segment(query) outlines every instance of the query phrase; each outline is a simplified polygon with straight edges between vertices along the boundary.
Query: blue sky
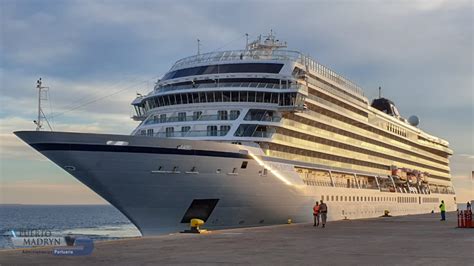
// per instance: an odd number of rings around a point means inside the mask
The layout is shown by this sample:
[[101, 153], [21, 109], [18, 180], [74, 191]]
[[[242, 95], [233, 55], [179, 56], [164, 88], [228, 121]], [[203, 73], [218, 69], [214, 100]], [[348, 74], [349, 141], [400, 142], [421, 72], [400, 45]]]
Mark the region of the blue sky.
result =
[[220, 49], [241, 49], [245, 43], [245, 32], [254, 37], [273, 29], [279, 38], [288, 42], [290, 49], [299, 50], [361, 85], [370, 99], [376, 97], [378, 85], [383, 87], [383, 95], [395, 101], [404, 116], [419, 115], [423, 130], [448, 140], [456, 154], [452, 159], [452, 170], [460, 200], [474, 199], [473, 185], [470, 176], [474, 164], [473, 123], [473, 7], [471, 1], [295, 1], [50, 1], [0, 0], [0, 34], [0, 129], [1, 203], [103, 203], [99, 197], [14, 137], [11, 131], [34, 128], [36, 101], [35, 81], [41, 76], [50, 88], [50, 98], [46, 105], [47, 113], [61, 113], [79, 105], [120, 90], [124, 92], [53, 118], [53, 127], [57, 130], [92, 132], [108, 132], [128, 134], [137, 124], [130, 119], [131, 111], [129, 104], [137, 92], [145, 93], [151, 89], [156, 78], [164, 74], [177, 59], [196, 53], [196, 39], [200, 38], [204, 52]]

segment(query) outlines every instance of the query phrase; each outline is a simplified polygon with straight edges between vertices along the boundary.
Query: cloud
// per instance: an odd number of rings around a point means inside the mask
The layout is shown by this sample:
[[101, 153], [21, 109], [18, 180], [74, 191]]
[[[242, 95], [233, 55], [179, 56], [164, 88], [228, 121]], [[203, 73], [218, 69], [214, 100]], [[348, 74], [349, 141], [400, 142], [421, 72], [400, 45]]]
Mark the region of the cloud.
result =
[[461, 178], [466, 178], [471, 179], [471, 175], [474, 170], [474, 155], [466, 154], [462, 154], [456, 155], [456, 154], [450, 158], [450, 161], [452, 169], [452, 175]]
[[[9, 117], [7, 118], [0, 118], [0, 159], [3, 160], [11, 159], [22, 160], [38, 160], [45, 161], [46, 159], [23, 142], [13, 134], [14, 131], [23, 130], [34, 130], [34, 124], [29, 120], [18, 117]], [[135, 125], [128, 116], [106, 115], [96, 116], [96, 122], [87, 122], [82, 124], [70, 122], [70, 123], [65, 122], [61, 123], [53, 124], [54, 129], [59, 131], [74, 132], [105, 133], [117, 133], [128, 134], [131, 132]], [[45, 123], [44, 127], [48, 128]]]
[[474, 155], [470, 154], [458, 154], [451, 157], [450, 160], [452, 172], [452, 178], [453, 182], [457, 195], [458, 202], [464, 202], [470, 200], [474, 200], [474, 180], [472, 174], [474, 170]]
[[0, 204], [59, 204], [57, 203], [66, 204], [107, 204], [107, 202], [85, 186], [78, 183], [69, 184], [39, 183], [36, 181], [29, 180], [23, 181], [2, 184], [0, 200]]

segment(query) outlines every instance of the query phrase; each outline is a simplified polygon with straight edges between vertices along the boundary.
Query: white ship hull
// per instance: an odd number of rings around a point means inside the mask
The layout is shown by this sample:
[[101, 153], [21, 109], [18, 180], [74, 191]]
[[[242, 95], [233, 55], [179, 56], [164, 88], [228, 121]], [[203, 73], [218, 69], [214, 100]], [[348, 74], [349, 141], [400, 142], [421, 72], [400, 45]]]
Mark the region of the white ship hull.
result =
[[[401, 215], [425, 213], [438, 210], [438, 203], [427, 203], [421, 198], [437, 198], [446, 202], [448, 211], [455, 210], [454, 194], [414, 194], [383, 192], [372, 189], [358, 189], [331, 187], [307, 186], [296, 173], [291, 162], [281, 163], [271, 162], [255, 148], [217, 142], [154, 138], [134, 136], [50, 132], [25, 131], [14, 133], [19, 137], [101, 196], [128, 217], [139, 229], [143, 235], [153, 235], [183, 230], [189, 226], [183, 219], [193, 200], [216, 200], [217, 203], [208, 215], [205, 227], [210, 229], [265, 225], [286, 223], [290, 219], [294, 222], [312, 222], [312, 205], [323, 196], [329, 206], [328, 220], [369, 218], [381, 216], [386, 209], [393, 215]], [[398, 197], [412, 198], [412, 203], [398, 203]], [[350, 201], [349, 197], [361, 197], [358, 201]], [[242, 168], [242, 162], [247, 162], [246, 169]]]

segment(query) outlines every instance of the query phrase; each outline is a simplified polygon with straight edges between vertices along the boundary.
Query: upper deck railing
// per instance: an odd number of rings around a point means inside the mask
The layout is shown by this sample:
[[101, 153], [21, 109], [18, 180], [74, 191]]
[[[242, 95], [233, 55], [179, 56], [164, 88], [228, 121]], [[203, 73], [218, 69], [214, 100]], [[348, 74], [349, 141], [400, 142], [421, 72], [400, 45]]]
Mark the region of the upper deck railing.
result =
[[286, 50], [275, 50], [271, 51], [255, 50], [231, 50], [227, 51], [222, 51], [206, 53], [187, 57], [179, 60], [174, 64], [170, 71], [172, 71], [186, 65], [202, 63], [213, 62], [240, 60], [298, 60], [299, 56], [302, 54], [296, 51]]
[[304, 55], [298, 51], [286, 50], [279, 50], [268, 51], [264, 50], [234, 50], [224, 51], [205, 53], [184, 58], [177, 61], [170, 70], [171, 71], [190, 65], [215, 62], [238, 60], [285, 60], [294, 61], [303, 65], [309, 69], [335, 82], [345, 89], [359, 96], [364, 97], [363, 89], [351, 81], [338, 74], [334, 71], [322, 65], [310, 57]]

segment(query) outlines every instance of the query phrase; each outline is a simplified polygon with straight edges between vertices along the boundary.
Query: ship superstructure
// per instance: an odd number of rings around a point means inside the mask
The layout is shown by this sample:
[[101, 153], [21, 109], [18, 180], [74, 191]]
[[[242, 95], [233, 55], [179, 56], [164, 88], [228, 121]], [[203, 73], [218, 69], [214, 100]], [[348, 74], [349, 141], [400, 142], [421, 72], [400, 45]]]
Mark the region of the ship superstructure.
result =
[[381, 97], [370, 102], [363, 94], [363, 90], [352, 82], [300, 52], [285, 50], [286, 44], [270, 34], [251, 43], [243, 50], [223, 51], [200, 54], [178, 60], [147, 95], [136, 98], [132, 103], [136, 112], [134, 119], [142, 122], [129, 136], [67, 133], [23, 132], [16, 133], [24, 140], [90, 187], [129, 217], [145, 235], [175, 230], [195, 216], [209, 221], [209, 227], [229, 227], [271, 224], [285, 222], [288, 218], [303, 222], [311, 219], [311, 207], [315, 200], [325, 199], [331, 209], [329, 217], [333, 219], [375, 217], [388, 210], [397, 215], [428, 212], [436, 209], [442, 199], [450, 209], [455, 210], [455, 195], [452, 185], [448, 158], [452, 153], [446, 141], [424, 132], [401, 116], [393, 102]]

